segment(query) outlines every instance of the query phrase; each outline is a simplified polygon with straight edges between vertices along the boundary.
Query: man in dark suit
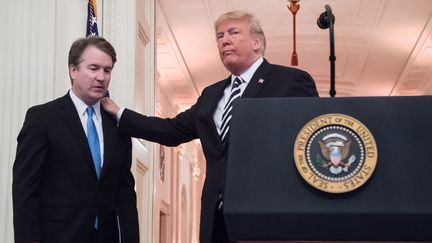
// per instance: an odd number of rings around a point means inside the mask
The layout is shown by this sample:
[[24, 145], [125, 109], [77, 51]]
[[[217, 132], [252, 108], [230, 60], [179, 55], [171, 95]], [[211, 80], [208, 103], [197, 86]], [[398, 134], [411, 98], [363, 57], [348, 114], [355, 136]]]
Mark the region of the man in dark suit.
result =
[[318, 96], [315, 83], [309, 74], [301, 70], [270, 64], [264, 59], [265, 41], [264, 33], [257, 19], [249, 13], [234, 11], [222, 15], [215, 23], [216, 36], [220, 57], [224, 65], [231, 74], [227, 79], [218, 82], [204, 89], [197, 101], [191, 108], [170, 119], [144, 116], [127, 109], [120, 109], [111, 99], [102, 99], [102, 106], [110, 113], [117, 116], [119, 123], [119, 130], [121, 134], [137, 137], [156, 142], [164, 145], [173, 146], [199, 138], [206, 158], [206, 179], [204, 185], [202, 197], [200, 231], [200, 243], [206, 243], [210, 242], [217, 243], [228, 242], [223, 215], [223, 201], [227, 156], [227, 148], [230, 117], [231, 119], [230, 106], [234, 99], [240, 97], [254, 98], [267, 97], [285, 97]]
[[66, 95], [48, 103], [30, 108], [27, 112], [23, 127], [19, 134], [16, 158], [13, 168], [13, 202], [15, 242], [72, 243], [139, 243], [138, 219], [134, 186], [134, 179], [131, 172], [131, 138], [118, 134], [115, 120], [100, 108], [100, 99], [105, 96], [111, 77], [111, 72], [117, 57], [113, 46], [103, 38], [95, 36], [79, 39], [73, 43], [69, 53], [69, 74], [71, 78], [72, 88]]

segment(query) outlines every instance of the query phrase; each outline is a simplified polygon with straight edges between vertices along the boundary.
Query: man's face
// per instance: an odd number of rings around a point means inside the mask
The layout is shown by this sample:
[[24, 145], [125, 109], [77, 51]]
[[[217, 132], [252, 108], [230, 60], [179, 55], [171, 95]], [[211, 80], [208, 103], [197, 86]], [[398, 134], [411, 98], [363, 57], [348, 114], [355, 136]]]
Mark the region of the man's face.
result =
[[260, 56], [259, 50], [262, 44], [262, 40], [256, 36], [250, 33], [249, 21], [245, 19], [230, 19], [220, 22], [216, 29], [216, 36], [220, 57], [225, 67], [232, 73], [239, 76], [242, 73]]
[[71, 65], [69, 68], [70, 75], [72, 79], [72, 90], [76, 96], [80, 98], [85, 103], [88, 105], [92, 105], [104, 97], [109, 85], [111, 77], [111, 72], [113, 68], [113, 62], [111, 57], [107, 54], [94, 46], [89, 46], [84, 51], [81, 57], [81, 61], [78, 66]]

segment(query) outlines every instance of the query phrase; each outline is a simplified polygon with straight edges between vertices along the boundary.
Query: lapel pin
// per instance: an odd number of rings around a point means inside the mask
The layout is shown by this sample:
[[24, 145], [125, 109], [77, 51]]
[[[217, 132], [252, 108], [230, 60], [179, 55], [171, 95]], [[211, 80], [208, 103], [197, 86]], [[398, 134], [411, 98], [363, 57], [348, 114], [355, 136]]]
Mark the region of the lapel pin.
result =
[[260, 78], [258, 81], [258, 83], [262, 84], [264, 81], [264, 79]]

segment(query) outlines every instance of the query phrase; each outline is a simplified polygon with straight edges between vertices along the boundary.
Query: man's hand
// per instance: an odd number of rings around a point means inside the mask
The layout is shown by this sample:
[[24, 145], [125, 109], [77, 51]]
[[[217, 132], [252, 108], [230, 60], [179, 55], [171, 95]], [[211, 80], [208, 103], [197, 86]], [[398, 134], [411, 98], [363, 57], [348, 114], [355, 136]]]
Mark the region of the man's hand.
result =
[[111, 98], [107, 97], [101, 99], [101, 104], [104, 110], [110, 114], [115, 118], [116, 118], [117, 114], [120, 109], [117, 105]]

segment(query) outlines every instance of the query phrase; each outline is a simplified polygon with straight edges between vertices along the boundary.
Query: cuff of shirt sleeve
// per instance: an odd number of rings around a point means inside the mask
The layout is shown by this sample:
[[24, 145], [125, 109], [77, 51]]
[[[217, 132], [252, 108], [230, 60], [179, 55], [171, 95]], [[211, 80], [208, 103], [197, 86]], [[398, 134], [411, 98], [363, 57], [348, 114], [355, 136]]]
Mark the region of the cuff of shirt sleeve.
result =
[[124, 107], [120, 109], [117, 114], [117, 126], [119, 126], [120, 120], [123, 113], [125, 109]]

